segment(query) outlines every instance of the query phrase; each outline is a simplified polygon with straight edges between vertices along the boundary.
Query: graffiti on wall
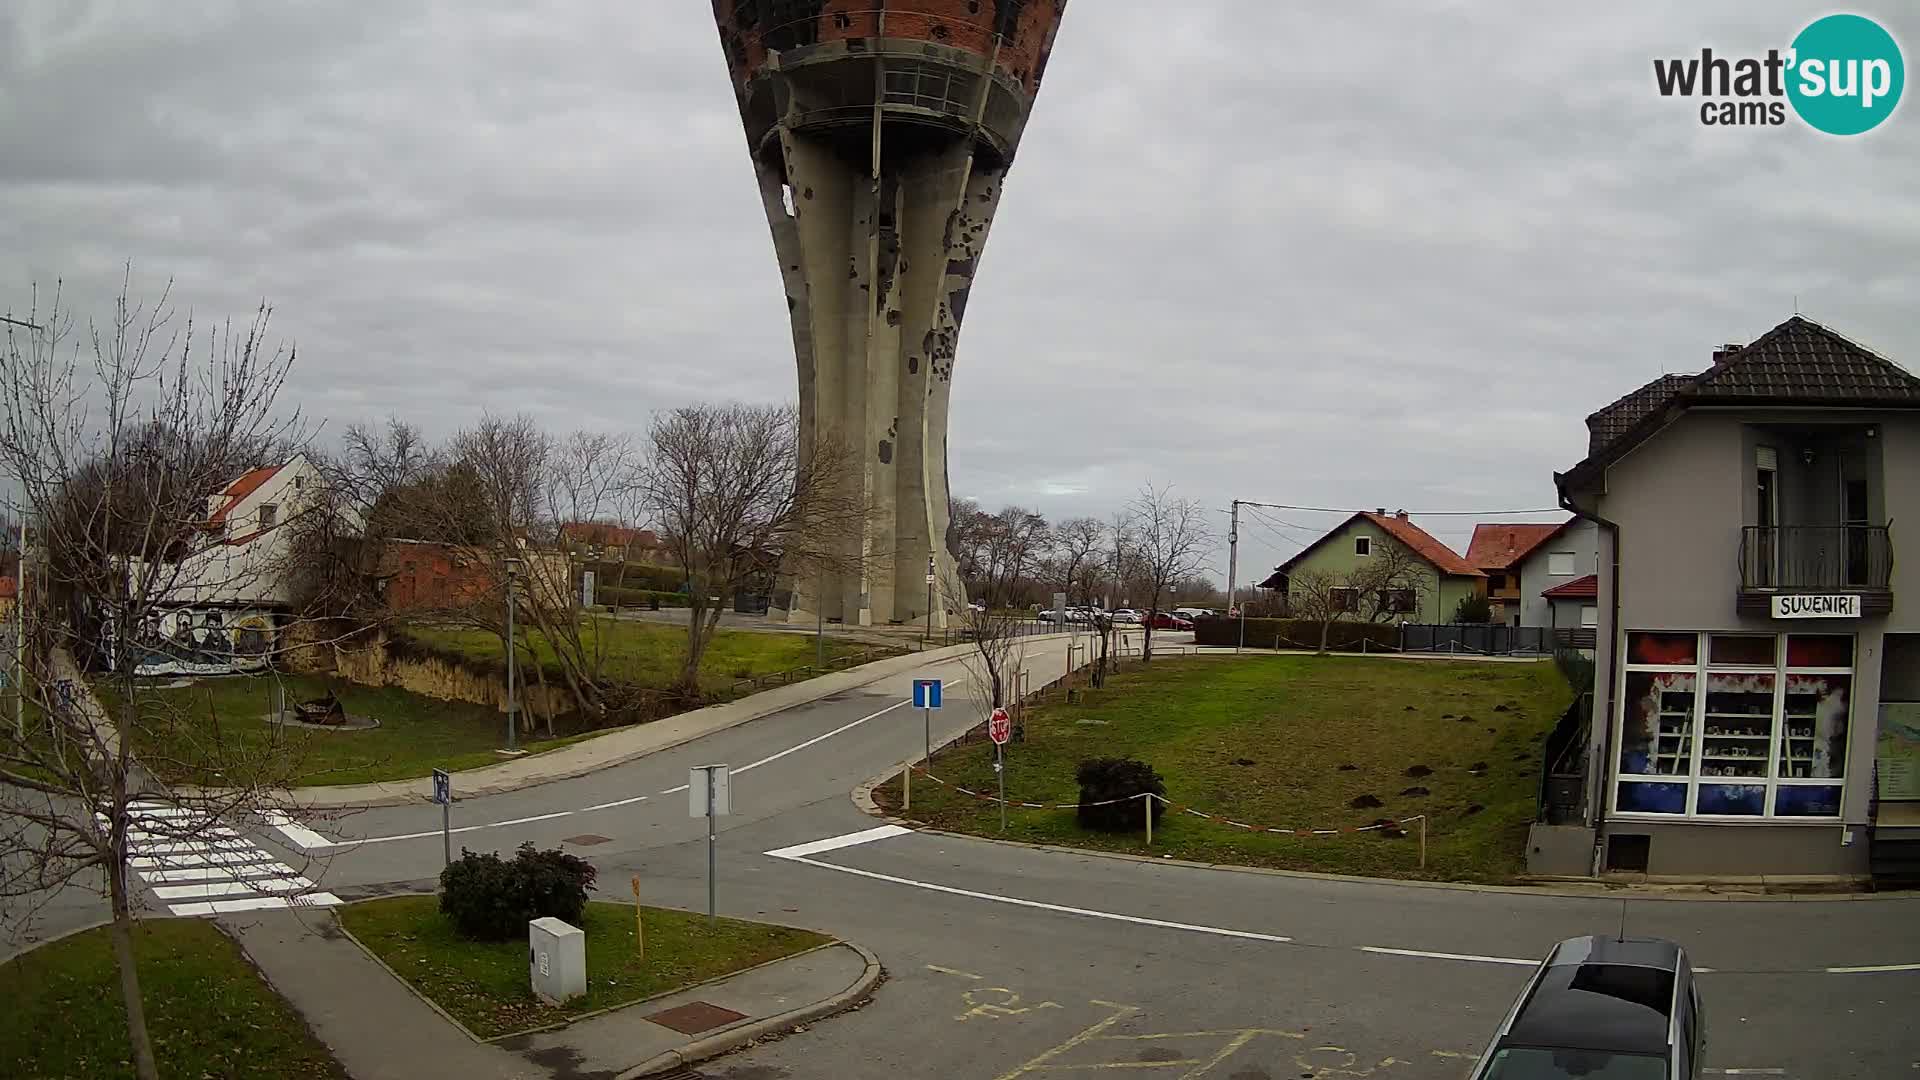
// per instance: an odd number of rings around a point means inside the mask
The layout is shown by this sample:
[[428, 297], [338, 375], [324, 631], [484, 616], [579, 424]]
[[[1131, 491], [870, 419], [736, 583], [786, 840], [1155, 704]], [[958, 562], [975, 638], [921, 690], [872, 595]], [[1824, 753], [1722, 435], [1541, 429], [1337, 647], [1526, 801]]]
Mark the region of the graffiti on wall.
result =
[[133, 640], [134, 674], [145, 676], [174, 675], [219, 675], [263, 670], [276, 643], [276, 617], [267, 611], [212, 608], [179, 608], [149, 616]]

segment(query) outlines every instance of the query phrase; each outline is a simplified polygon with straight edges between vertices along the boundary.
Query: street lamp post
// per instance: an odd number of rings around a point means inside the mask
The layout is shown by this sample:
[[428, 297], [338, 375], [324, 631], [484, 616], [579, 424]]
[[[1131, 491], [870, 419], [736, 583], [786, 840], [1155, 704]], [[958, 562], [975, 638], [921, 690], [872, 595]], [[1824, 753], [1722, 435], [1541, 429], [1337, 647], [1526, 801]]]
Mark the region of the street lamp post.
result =
[[512, 752], [517, 749], [517, 724], [516, 675], [517, 652], [514, 626], [515, 604], [515, 576], [522, 560], [510, 557], [504, 560], [505, 574], [505, 601], [507, 672], [506, 697], [507, 727], [507, 751]]

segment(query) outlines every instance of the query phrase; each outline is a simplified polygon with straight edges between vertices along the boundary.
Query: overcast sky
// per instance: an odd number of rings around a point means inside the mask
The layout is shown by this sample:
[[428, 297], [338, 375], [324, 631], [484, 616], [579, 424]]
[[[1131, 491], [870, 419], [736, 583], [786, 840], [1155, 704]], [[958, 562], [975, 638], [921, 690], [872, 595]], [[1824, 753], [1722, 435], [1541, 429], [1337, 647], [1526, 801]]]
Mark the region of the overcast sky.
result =
[[[1695, 104], [1656, 96], [1651, 59], [1693, 53], [1764, 54], [1828, 8], [1805, 3], [1541, 4], [1078, 0], [1068, 10], [972, 295], [957, 366], [950, 437], [954, 496], [1033, 505], [1053, 517], [1113, 511], [1148, 479], [1223, 510], [1231, 497], [1316, 506], [1470, 510], [1552, 506], [1551, 474], [1582, 457], [1585, 414], [1662, 371], [1698, 371], [1717, 342], [1750, 340], [1799, 309], [1913, 368], [1920, 365], [1920, 117], [1912, 100], [1871, 135], [1837, 140], [1801, 127], [1703, 128]], [[175, 280], [175, 301], [203, 316], [245, 313], [264, 296], [301, 355], [291, 394], [333, 427], [394, 412], [443, 435], [487, 412], [529, 411], [554, 429], [638, 427], [651, 410], [700, 398], [790, 399], [796, 391], [785, 303], [708, 3], [699, 0], [317, 3], [10, 0], [0, 6], [0, 306], [22, 310], [30, 283], [65, 277], [68, 298], [96, 311], [130, 258], [142, 290]], [[1244, 534], [1242, 578], [1270, 568], [1328, 516], [1275, 511]], [[1882, 0], [1851, 8], [1882, 21], [1920, 64], [1920, 8]], [[1463, 550], [1472, 519], [1422, 522]]]

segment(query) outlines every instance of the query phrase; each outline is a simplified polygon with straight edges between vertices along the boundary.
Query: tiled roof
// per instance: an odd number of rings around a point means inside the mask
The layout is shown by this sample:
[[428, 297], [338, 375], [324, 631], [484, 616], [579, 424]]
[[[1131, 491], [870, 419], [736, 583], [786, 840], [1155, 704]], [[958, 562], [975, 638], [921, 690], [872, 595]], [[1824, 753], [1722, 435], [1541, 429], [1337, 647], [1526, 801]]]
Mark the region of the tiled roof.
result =
[[1587, 575], [1543, 591], [1540, 596], [1550, 599], [1595, 599], [1598, 595], [1597, 575]]
[[1525, 557], [1534, 549], [1565, 528], [1564, 523], [1490, 523], [1476, 525], [1466, 556], [1466, 562], [1480, 570], [1504, 570]]
[[283, 467], [284, 464], [261, 467], [249, 471], [230, 484], [221, 494], [224, 501], [210, 517], [210, 524], [218, 524], [224, 521], [233, 508], [268, 481]]
[[1590, 441], [1588, 457], [1562, 476], [1580, 484], [1659, 429], [1671, 409], [1697, 404], [1725, 405], [1830, 406], [1920, 409], [1920, 378], [1825, 326], [1795, 315], [1745, 346], [1717, 353], [1713, 366], [1695, 375], [1663, 375], [1587, 417]]
[[1718, 402], [1726, 399], [1819, 404], [1872, 405], [1899, 403], [1920, 406], [1920, 378], [1825, 327], [1796, 315], [1696, 377], [1686, 391], [1689, 397]]
[[1360, 515], [1387, 532], [1445, 573], [1462, 576], [1480, 577], [1485, 575], [1438, 539], [1407, 520], [1394, 516], [1368, 512]]
[[1634, 425], [1666, 404], [1681, 387], [1693, 381], [1694, 375], [1664, 374], [1588, 416], [1585, 420], [1590, 432], [1589, 454], [1596, 454], [1608, 444], [1632, 429]]
[[1357, 521], [1367, 520], [1398, 540], [1417, 555], [1444, 573], [1457, 576], [1484, 577], [1482, 572], [1475, 569], [1442, 542], [1410, 522], [1397, 516], [1371, 512], [1356, 512], [1284, 562], [1266, 579], [1259, 584], [1260, 588], [1278, 588], [1281, 578], [1290, 572], [1291, 568], [1323, 544], [1342, 534]]

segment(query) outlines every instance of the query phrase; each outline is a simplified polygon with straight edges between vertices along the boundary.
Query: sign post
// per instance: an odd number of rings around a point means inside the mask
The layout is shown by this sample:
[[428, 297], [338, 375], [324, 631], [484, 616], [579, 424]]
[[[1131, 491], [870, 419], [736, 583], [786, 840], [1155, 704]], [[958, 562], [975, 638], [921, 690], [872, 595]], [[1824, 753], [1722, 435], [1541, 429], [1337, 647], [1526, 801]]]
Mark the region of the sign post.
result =
[[449, 772], [435, 767], [432, 771], [433, 801], [442, 806], [443, 857], [446, 865], [451, 864], [450, 829], [451, 779]]
[[635, 959], [644, 962], [644, 925], [642, 916], [640, 878], [637, 874], [631, 877], [631, 885], [634, 898], [636, 928]]
[[1005, 708], [995, 707], [988, 724], [988, 733], [996, 747], [996, 759], [994, 768], [998, 778], [1000, 810], [1001, 814], [1001, 831], [1005, 833], [1007, 826], [1007, 808], [1004, 757], [1004, 747], [1011, 736], [1011, 721]]
[[931, 762], [931, 711], [942, 708], [942, 681], [938, 679], [916, 679], [913, 684], [913, 707], [923, 710], [926, 761]]
[[708, 880], [708, 913], [710, 921], [716, 917], [716, 818], [731, 814], [730, 785], [730, 767], [724, 764], [691, 767], [689, 776], [690, 816], [695, 818], [706, 817]]

